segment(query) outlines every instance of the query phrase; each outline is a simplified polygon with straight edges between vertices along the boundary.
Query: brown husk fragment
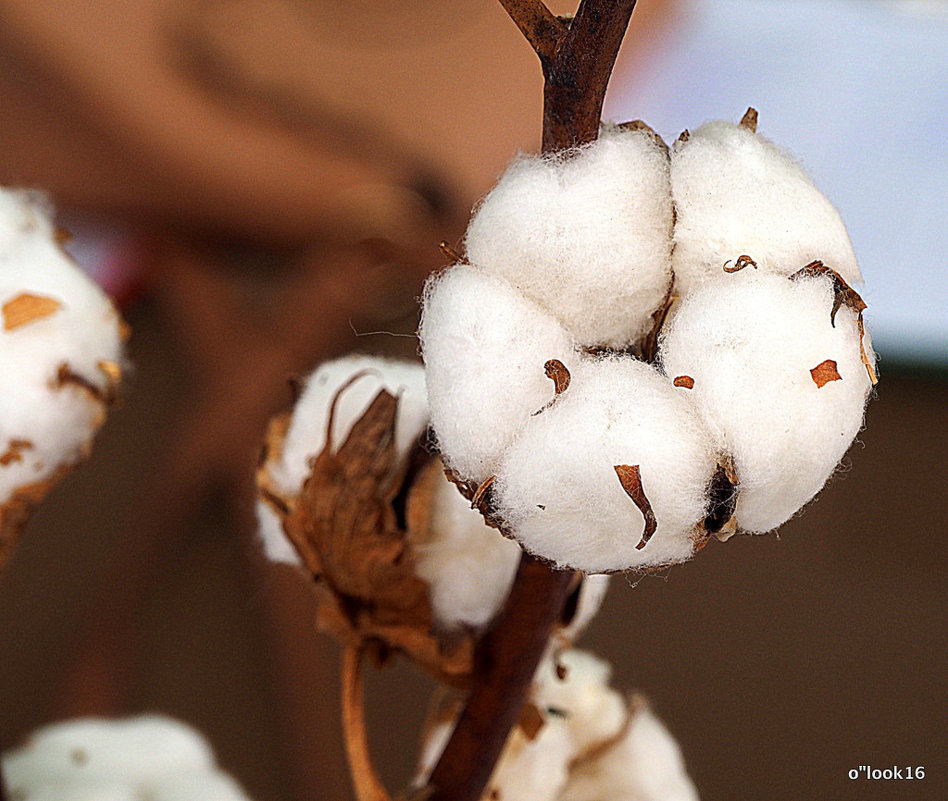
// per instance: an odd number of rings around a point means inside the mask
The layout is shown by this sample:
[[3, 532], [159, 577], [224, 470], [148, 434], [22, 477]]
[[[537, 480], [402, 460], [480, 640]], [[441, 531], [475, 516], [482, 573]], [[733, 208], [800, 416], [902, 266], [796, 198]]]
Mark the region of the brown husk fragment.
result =
[[685, 375], [681, 375], [674, 378], [673, 383], [675, 387], [690, 389], [694, 389], [695, 381], [691, 376]]
[[621, 130], [642, 131], [649, 135], [653, 140], [664, 152], [666, 156], [670, 156], [670, 150], [668, 145], [660, 135], [650, 126], [642, 120], [637, 119], [621, 123], [616, 126]]
[[822, 388], [828, 383], [843, 379], [839, 373], [837, 362], [828, 358], [810, 370], [811, 377], [818, 388]]
[[[289, 423], [288, 414], [271, 420], [257, 477], [260, 496], [282, 518], [284, 530], [313, 579], [318, 602], [317, 625], [350, 647], [372, 645], [381, 659], [393, 651], [403, 652], [448, 684], [463, 685], [472, 668], [473, 638], [464, 632], [449, 636], [435, 631], [427, 584], [415, 574], [413, 547], [429, 538], [431, 502], [436, 483], [443, 480], [438, 459], [423, 453], [412, 469], [400, 462], [393, 437], [399, 399], [382, 389], [352, 427], [345, 441], [336, 449], [328, 434], [324, 450], [311, 461], [311, 472], [297, 497], [288, 498], [274, 487], [269, 468], [279, 456]], [[333, 431], [331, 412], [326, 431]]]
[[758, 111], [752, 107], [748, 107], [739, 124], [739, 126], [756, 134], [758, 122]]
[[5, 303], [1, 308], [5, 331], [11, 331], [30, 323], [50, 316], [60, 309], [62, 304], [53, 298], [25, 293], [21, 293]]
[[643, 488], [639, 465], [617, 465], [613, 467], [623, 489], [633, 501], [642, 513], [645, 520], [645, 525], [641, 540], [636, 546], [637, 551], [644, 548], [657, 528], [657, 520]]
[[7, 450], [0, 456], [0, 466], [6, 466], [12, 463], [22, 461], [23, 457], [22, 453], [26, 450], [31, 450], [34, 446], [30, 440], [22, 439], [10, 439]]
[[665, 322], [671, 309], [679, 298], [672, 291], [674, 282], [672, 280], [669, 285], [662, 303], [656, 311], [651, 315], [652, 327], [643, 339], [639, 349], [642, 360], [650, 363], [654, 362], [658, 349], [659, 338]]
[[740, 484], [732, 457], [726, 456], [719, 463], [716, 470], [709, 483], [707, 493], [709, 501], [705, 518], [698, 527], [694, 537], [695, 549], [699, 550], [705, 546], [712, 535], [721, 541], [726, 541], [736, 530], [735, 514]]

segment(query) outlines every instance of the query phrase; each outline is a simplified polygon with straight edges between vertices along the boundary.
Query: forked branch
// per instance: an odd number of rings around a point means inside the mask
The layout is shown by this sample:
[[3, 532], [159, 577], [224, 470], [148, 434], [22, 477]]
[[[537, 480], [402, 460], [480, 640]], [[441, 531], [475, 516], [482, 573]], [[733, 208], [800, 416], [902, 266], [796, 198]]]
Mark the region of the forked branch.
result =
[[551, 62], [555, 59], [559, 45], [569, 33], [569, 28], [546, 7], [542, 0], [500, 0], [501, 4], [540, 58], [546, 70], [546, 63]]

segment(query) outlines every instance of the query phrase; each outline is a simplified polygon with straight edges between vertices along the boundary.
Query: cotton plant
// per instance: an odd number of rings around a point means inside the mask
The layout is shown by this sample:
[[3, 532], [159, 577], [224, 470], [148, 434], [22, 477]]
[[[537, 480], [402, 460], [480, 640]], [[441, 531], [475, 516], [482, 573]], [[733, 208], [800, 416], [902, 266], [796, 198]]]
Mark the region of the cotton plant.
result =
[[[520, 721], [514, 729], [495, 768], [482, 798], [491, 801], [595, 801], [606, 798], [618, 801], [697, 801], [698, 794], [689, 776], [678, 744], [641, 695], [625, 696], [610, 686], [611, 666], [591, 653], [569, 648], [541, 662], [533, 681]], [[457, 704], [444, 700], [426, 727], [414, 784], [423, 788], [456, 723]]]
[[2, 755], [2, 764], [9, 797], [18, 801], [154, 801], [250, 801], [249, 797], [236, 781], [217, 765], [212, 749], [204, 737], [190, 726], [166, 716], [153, 714], [121, 719], [82, 718], [48, 725], [34, 732], [23, 745]]
[[[771, 531], [798, 512], [825, 485], [862, 426], [865, 404], [875, 380], [875, 361], [862, 315], [865, 305], [851, 284], [861, 279], [853, 249], [838, 213], [791, 156], [756, 133], [756, 112], [751, 108], [740, 123], [710, 122], [666, 148], [646, 126], [604, 127], [598, 139], [572, 151], [516, 160], [474, 212], [459, 262], [432, 278], [425, 292], [420, 335], [435, 440], [460, 487], [478, 499], [483, 514], [531, 553], [561, 568], [600, 573], [655, 569], [687, 560], [713, 536]], [[655, 195], [646, 202], [636, 195], [646, 188]], [[648, 290], [634, 295], [625, 281]]]
[[40, 194], [0, 189], [0, 410], [0, 568], [8, 560], [32, 509], [71, 466], [85, 457], [117, 391], [124, 365], [123, 342], [127, 334], [117, 309], [97, 285], [83, 273], [62, 248], [65, 234], [55, 227], [50, 206]]

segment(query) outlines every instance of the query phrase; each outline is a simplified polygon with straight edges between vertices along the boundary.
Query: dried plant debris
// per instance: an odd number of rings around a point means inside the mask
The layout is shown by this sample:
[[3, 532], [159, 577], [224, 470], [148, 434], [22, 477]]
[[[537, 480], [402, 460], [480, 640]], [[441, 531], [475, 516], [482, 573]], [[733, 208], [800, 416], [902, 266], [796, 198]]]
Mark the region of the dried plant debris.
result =
[[690, 389], [694, 389], [694, 380], [691, 376], [685, 375], [675, 376], [673, 380], [673, 386], [681, 388]]
[[830, 382], [841, 380], [842, 378], [838, 371], [836, 362], [831, 359], [826, 359], [815, 367], [811, 368], [810, 373], [814, 382], [818, 388], [821, 388]]
[[29, 512], [57, 478], [88, 453], [94, 435], [106, 417], [107, 406], [115, 398], [121, 377], [123, 324], [109, 298], [63, 253], [48, 209], [35, 194], [0, 190], [0, 329], [0, 387], [4, 400], [0, 414], [0, 507], [5, 554], [9, 555]]
[[645, 521], [645, 525], [640, 542], [636, 545], [636, 549], [640, 550], [645, 547], [657, 527], [657, 523], [653, 510], [642, 485], [641, 473], [639, 465], [616, 465], [614, 468], [623, 489], [632, 500], [641, 512]]

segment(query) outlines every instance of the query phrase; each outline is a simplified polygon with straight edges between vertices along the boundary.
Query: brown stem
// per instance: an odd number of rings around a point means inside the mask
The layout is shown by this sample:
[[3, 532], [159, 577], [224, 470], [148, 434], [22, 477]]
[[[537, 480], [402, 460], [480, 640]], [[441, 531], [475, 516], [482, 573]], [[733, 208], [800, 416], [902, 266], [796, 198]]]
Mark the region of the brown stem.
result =
[[[575, 573], [557, 570], [524, 552], [505, 609], [478, 647], [472, 686], [457, 726], [430, 778], [428, 801], [479, 801], [510, 732], [520, 714], [531, 681], [568, 596]], [[551, 14], [539, 0], [499, 0], [540, 56], [545, 79], [543, 133], [544, 153], [580, 145], [597, 139], [606, 87], [636, 0], [583, 0], [566, 34], [563, 23], [550, 21]]]
[[377, 775], [370, 757], [365, 726], [362, 671], [363, 667], [363, 651], [360, 646], [347, 644], [342, 653], [341, 675], [342, 697], [342, 718], [345, 746], [350, 772], [357, 801], [392, 801]]
[[571, 571], [554, 571], [544, 562], [524, 553], [507, 604], [492, 630], [483, 639], [478, 651], [470, 694], [454, 732], [430, 778], [429, 785], [432, 791], [428, 801], [476, 801], [481, 798], [511, 729], [519, 717], [529, 686], [569, 592], [575, 574]]
[[606, 87], [636, 0], [583, 0], [565, 38], [560, 44], [553, 59], [544, 65], [545, 86], [544, 93], [543, 150], [547, 152], [583, 144], [597, 139]]

